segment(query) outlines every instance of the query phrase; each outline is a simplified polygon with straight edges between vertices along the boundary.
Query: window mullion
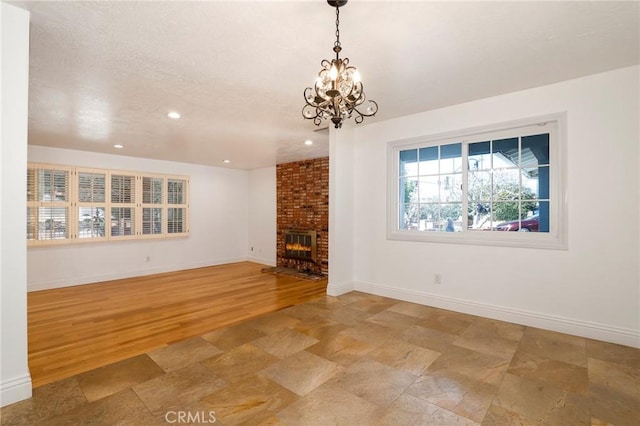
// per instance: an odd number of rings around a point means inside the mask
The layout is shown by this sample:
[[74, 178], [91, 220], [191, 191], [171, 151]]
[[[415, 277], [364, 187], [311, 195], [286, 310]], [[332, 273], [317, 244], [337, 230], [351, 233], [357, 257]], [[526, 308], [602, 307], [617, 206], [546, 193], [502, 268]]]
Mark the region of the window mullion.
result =
[[78, 198], [78, 190], [77, 192], [78, 179], [77, 168], [74, 167], [70, 170], [68, 183], [69, 187], [68, 192], [69, 200], [69, 214], [68, 212], [69, 220], [69, 233], [68, 237], [73, 240], [77, 239], [79, 231], [78, 226], [77, 202]]
[[522, 138], [521, 135], [518, 139], [518, 180], [519, 186], [518, 191], [519, 189], [518, 198], [518, 213], [519, 227], [522, 228], [522, 222], [523, 214], [522, 216], [523, 192], [523, 185], [522, 178], [523, 174], [522, 163]]
[[461, 212], [462, 221], [461, 232], [468, 232], [468, 219], [469, 215], [468, 204], [468, 190], [469, 186], [468, 181], [468, 151], [469, 143], [466, 141], [462, 141], [462, 207], [462, 214]]
[[135, 205], [134, 209], [135, 213], [135, 235], [139, 237], [143, 237], [143, 231], [142, 227], [143, 223], [143, 217], [142, 213], [143, 209], [142, 205], [143, 199], [143, 177], [140, 175], [136, 175], [135, 179], [136, 183], [135, 194]]

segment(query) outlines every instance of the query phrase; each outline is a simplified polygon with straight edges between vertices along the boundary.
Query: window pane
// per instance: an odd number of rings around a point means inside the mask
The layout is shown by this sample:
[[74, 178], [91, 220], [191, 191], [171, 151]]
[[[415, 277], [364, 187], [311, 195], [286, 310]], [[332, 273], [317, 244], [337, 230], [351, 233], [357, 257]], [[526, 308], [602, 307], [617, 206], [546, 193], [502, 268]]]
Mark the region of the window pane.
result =
[[105, 207], [80, 207], [78, 210], [78, 238], [90, 238], [105, 237]]
[[423, 148], [419, 150], [419, 156], [420, 160], [419, 171], [420, 175], [431, 175], [439, 173], [438, 156], [438, 146], [433, 147]]
[[462, 201], [462, 174], [452, 174], [450, 175], [445, 175], [440, 177], [440, 201], [445, 201], [450, 202], [455, 201], [457, 202]]
[[457, 143], [453, 144], [444, 145], [440, 146], [440, 173], [448, 173], [461, 172], [462, 160], [462, 143]]
[[[542, 220], [540, 213], [540, 205], [534, 202], [530, 207], [523, 203], [520, 207], [520, 218], [515, 210], [515, 206], [513, 206], [508, 203], [503, 207], [501, 203], [496, 206], [496, 229], [500, 231], [541, 232], [548, 232], [548, 210], [545, 215], [546, 219]], [[506, 216], [500, 217], [500, 213], [510, 211], [510, 215]], [[546, 226], [541, 224], [546, 220]], [[541, 230], [546, 228], [546, 230]]]
[[474, 202], [487, 201], [491, 200], [492, 186], [492, 173], [488, 171], [481, 172], [468, 172], [468, 200], [470, 204]]
[[493, 168], [516, 167], [519, 165], [519, 157], [518, 138], [508, 138], [510, 139], [505, 139], [493, 141]]
[[493, 200], [509, 201], [510, 200], [518, 200], [520, 195], [520, 172], [516, 169], [502, 169], [498, 170], [495, 170], [493, 174]]
[[520, 203], [516, 201], [517, 202], [504, 202], [498, 201], [493, 203], [492, 208], [493, 215], [492, 216], [493, 223], [494, 227], [497, 223], [508, 221], [517, 221], [521, 218], [520, 211]]
[[542, 199], [549, 199], [549, 194], [550, 178], [549, 173], [550, 171], [548, 166], [542, 166], [544, 167], [530, 168], [523, 169], [522, 183], [523, 187], [523, 192], [530, 192], [533, 194], [533, 198]]
[[487, 202], [477, 202], [473, 203], [469, 203], [468, 210], [468, 230], [486, 230], [491, 229], [491, 205]]
[[167, 233], [179, 233], [186, 232], [186, 225], [185, 221], [186, 217], [186, 209], [182, 208], [168, 208], [167, 211], [168, 218], [167, 225]]
[[475, 143], [468, 144], [468, 166], [470, 171], [483, 170], [487, 170], [491, 168], [490, 146], [490, 142], [479, 142]]
[[143, 234], [147, 235], [152, 234], [162, 234], [162, 208], [143, 208], [142, 229]]
[[413, 177], [406, 178], [400, 178], [400, 194], [402, 198], [400, 202], [407, 203], [412, 203], [418, 201], [418, 182], [417, 178]]
[[78, 202], [105, 202], [105, 189], [106, 176], [105, 174], [91, 173], [78, 173]]
[[421, 203], [428, 202], [437, 202], [440, 200], [439, 193], [439, 176], [430, 176], [426, 177], [421, 177], [419, 180], [418, 195], [419, 193], [419, 200]]
[[522, 138], [522, 165], [524, 166], [549, 165], [549, 134], [545, 133], [540, 135], [528, 136]]
[[186, 195], [185, 191], [186, 185], [186, 181], [184, 180], [168, 179], [168, 187], [167, 194], [168, 198], [167, 203], [170, 204], [186, 204]]
[[420, 204], [420, 217], [418, 227], [419, 230], [424, 231], [437, 231], [437, 225], [440, 219], [440, 208], [439, 204], [433, 204]]
[[418, 152], [416, 149], [400, 151], [399, 155], [400, 157], [400, 176], [416, 176], [418, 173]]
[[161, 178], [143, 177], [142, 189], [143, 195], [143, 203], [148, 204], [162, 204], [163, 179]]
[[38, 240], [43, 240], [68, 239], [68, 208], [62, 207], [56, 207], [52, 208], [46, 207], [38, 208]]
[[462, 220], [461, 216], [462, 210], [462, 203], [449, 203], [440, 205], [441, 227], [442, 225], [441, 231], [448, 232], [458, 232], [462, 231]]
[[111, 175], [111, 202], [116, 203], [135, 203], [135, 176], [117, 175]]
[[408, 230], [417, 229], [419, 220], [419, 204], [410, 204], [400, 204], [399, 219], [400, 223], [399, 224], [400, 229]]
[[135, 234], [134, 225], [134, 213], [133, 208], [111, 208], [111, 236], [122, 236], [133, 235]]
[[549, 167], [543, 166], [545, 167], [523, 169], [522, 174], [522, 199], [549, 199]]
[[39, 169], [37, 175], [38, 184], [37, 187], [37, 201], [59, 201], [64, 202], [68, 201], [68, 190], [69, 174], [67, 171], [55, 170]]

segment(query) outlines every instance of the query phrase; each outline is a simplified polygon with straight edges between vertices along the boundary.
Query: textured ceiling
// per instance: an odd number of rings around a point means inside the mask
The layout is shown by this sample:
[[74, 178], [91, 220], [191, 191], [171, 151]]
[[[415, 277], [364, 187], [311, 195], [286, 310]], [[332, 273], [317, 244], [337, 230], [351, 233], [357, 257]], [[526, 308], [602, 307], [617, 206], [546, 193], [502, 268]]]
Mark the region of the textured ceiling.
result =
[[[332, 57], [335, 13], [323, 0], [306, 1], [150, 2], [9, 2], [31, 11], [29, 144], [247, 169], [328, 155], [328, 131], [318, 131], [311, 121], [302, 119], [303, 89], [313, 83], [322, 59]], [[636, 64], [639, 60], [639, 2], [467, 2], [397, 1], [373, 2], [353, 0], [341, 9], [341, 38], [344, 56], [360, 69], [367, 96], [380, 104], [379, 114], [368, 123]], [[170, 109], [182, 113], [180, 121], [165, 116]], [[311, 148], [303, 144], [305, 138], [315, 141]], [[124, 144], [124, 150], [114, 150], [113, 144]]]

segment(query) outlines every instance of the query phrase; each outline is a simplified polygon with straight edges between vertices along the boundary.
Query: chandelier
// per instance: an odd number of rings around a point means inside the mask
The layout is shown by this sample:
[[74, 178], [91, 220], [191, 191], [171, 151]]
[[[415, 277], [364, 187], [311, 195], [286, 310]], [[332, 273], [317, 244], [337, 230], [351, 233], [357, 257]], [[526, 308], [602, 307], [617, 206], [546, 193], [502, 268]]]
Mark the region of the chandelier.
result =
[[312, 119], [315, 125], [319, 126], [323, 119], [330, 119], [337, 128], [341, 128], [343, 121], [350, 118], [355, 114], [355, 122], [359, 124], [366, 117], [375, 116], [379, 108], [375, 101], [369, 100], [366, 109], [362, 109], [361, 105], [367, 100], [364, 91], [359, 72], [354, 66], [350, 66], [348, 58], [340, 59], [339, 55], [342, 49], [340, 41], [339, 22], [339, 8], [346, 4], [348, 0], [326, 0], [329, 5], [336, 8], [336, 39], [333, 50], [337, 56], [332, 60], [323, 59], [321, 63], [322, 67], [313, 87], [307, 87], [304, 92], [305, 104], [302, 110], [302, 114], [305, 119]]

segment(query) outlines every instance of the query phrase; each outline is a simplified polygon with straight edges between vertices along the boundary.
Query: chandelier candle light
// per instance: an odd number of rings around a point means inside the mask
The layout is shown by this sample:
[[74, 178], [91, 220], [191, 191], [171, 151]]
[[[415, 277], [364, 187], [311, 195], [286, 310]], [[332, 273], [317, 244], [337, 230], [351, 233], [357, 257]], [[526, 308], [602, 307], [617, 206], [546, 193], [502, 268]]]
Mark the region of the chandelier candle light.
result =
[[339, 8], [347, 3], [347, 0], [326, 0], [329, 5], [336, 8], [336, 39], [333, 49], [337, 57], [331, 61], [324, 59], [321, 63], [322, 67], [313, 87], [307, 87], [304, 92], [304, 96], [306, 103], [301, 111], [304, 118], [314, 120], [314, 124], [319, 126], [323, 119], [331, 119], [336, 129], [341, 127], [344, 120], [352, 117], [355, 111], [355, 122], [359, 124], [366, 117], [375, 116], [379, 108], [375, 101], [369, 99], [367, 108], [362, 112], [359, 108], [366, 100], [359, 72], [354, 66], [349, 66], [349, 58], [340, 59], [339, 55], [342, 49], [340, 41], [339, 22]]

